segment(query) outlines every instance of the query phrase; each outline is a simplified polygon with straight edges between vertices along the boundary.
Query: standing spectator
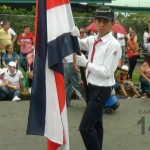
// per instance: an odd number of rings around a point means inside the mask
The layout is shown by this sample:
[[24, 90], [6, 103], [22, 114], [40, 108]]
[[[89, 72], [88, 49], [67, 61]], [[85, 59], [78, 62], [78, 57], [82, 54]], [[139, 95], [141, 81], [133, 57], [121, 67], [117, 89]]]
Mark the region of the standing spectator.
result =
[[33, 47], [33, 35], [30, 31], [30, 27], [27, 25], [26, 25], [23, 27], [24, 31], [20, 36], [19, 34], [18, 40], [18, 44], [20, 47], [20, 65], [26, 73], [27, 69], [26, 57], [31, 51], [32, 53]]
[[[80, 30], [80, 37], [78, 38], [82, 39], [86, 37], [86, 36], [84, 28], [80, 28], [79, 32]], [[82, 53], [87, 57], [88, 56], [88, 52], [87, 51], [81, 50]]]
[[130, 68], [129, 69], [129, 75], [132, 81], [132, 78], [133, 72], [137, 62], [137, 60], [139, 56], [140, 49], [137, 42], [135, 41], [135, 37], [136, 33], [133, 31], [130, 32], [130, 37], [127, 42], [127, 52], [129, 63]]
[[20, 101], [21, 99], [19, 97], [22, 86], [23, 88], [22, 83], [22, 81], [23, 75], [21, 71], [17, 69], [16, 68], [16, 63], [12, 61], [10, 63], [9, 61], [8, 67], [7, 71], [6, 69], [4, 80], [5, 78], [5, 83], [7, 87], [6, 92], [7, 90], [7, 92], [11, 97], [13, 102], [14, 101]]
[[145, 49], [145, 45], [147, 44], [147, 39], [149, 35], [149, 28], [147, 26], [143, 35], [143, 45]]
[[84, 28], [80, 28], [80, 39], [82, 39], [86, 37], [86, 34]]
[[[114, 23], [114, 11], [110, 8], [106, 6], [102, 6], [96, 10], [95, 20], [96, 26], [98, 33], [96, 36], [90, 36], [84, 39], [79, 39], [79, 42], [81, 49], [89, 50], [88, 61], [84, 55], [76, 55], [76, 62], [78, 66], [82, 66], [86, 68], [87, 74], [87, 79], [89, 95], [89, 101], [87, 105], [86, 109], [83, 115], [79, 129], [83, 139], [85, 146], [87, 150], [102, 150], [103, 136], [103, 125], [102, 120], [103, 110], [111, 94], [111, 92], [115, 83], [114, 74], [121, 56], [121, 47], [117, 40], [113, 36], [110, 32], [112, 27]], [[79, 30], [76, 28], [74, 28], [71, 33], [74, 36], [79, 36]]]
[[[127, 35], [127, 38], [129, 41], [130, 37], [130, 33], [133, 31], [135, 31], [130, 27], [128, 31], [129, 31]], [[137, 42], [137, 35], [135, 35], [134, 41]]]
[[148, 36], [147, 39], [147, 43], [145, 45], [145, 49], [148, 55], [149, 53], [150, 55], [150, 36]]
[[1, 28], [0, 30], [0, 65], [1, 67], [2, 59], [1, 61], [3, 53], [5, 53], [5, 46], [9, 44], [12, 44], [11, 37], [10, 33], [8, 31], [10, 27], [10, 23], [7, 21], [3, 22], [2, 30]]
[[125, 35], [121, 33], [117, 33], [117, 39], [121, 46], [122, 50], [122, 59], [125, 63], [125, 53], [126, 49], [125, 51], [126, 46], [125, 48], [126, 44], [125, 38], [126, 36]]
[[[8, 30], [9, 34], [10, 32], [12, 44], [13, 45], [17, 38], [17, 35], [15, 31], [10, 27]], [[0, 26], [1, 29], [3, 26], [3, 21], [1, 21]]]
[[141, 88], [142, 90], [143, 96], [147, 97], [146, 90], [146, 89], [150, 88], [150, 54], [148, 54], [146, 58], [141, 67], [140, 72], [140, 76], [139, 80], [141, 84]]
[[2, 61], [3, 67], [9, 68], [8, 67], [8, 65], [10, 61], [14, 61], [17, 65], [18, 63], [18, 56], [16, 52], [13, 52], [13, 46], [11, 44], [7, 44], [9, 45], [6, 45], [5, 50], [6, 48], [6, 53], [4, 53], [2, 57]]
[[0, 29], [0, 52], [2, 53], [7, 52], [5, 50], [5, 46], [9, 44], [12, 44], [11, 36], [9, 32], [8, 31], [10, 27], [10, 22], [8, 21], [4, 21], [2, 27], [2, 29]]
[[72, 88], [74, 88], [78, 91], [79, 91], [83, 98], [85, 99], [85, 93], [81, 79], [78, 68], [77, 67], [75, 63], [73, 63], [73, 54], [70, 55], [66, 57], [65, 56], [64, 72], [65, 87], [66, 89], [66, 99], [67, 105], [69, 108], [71, 100]]

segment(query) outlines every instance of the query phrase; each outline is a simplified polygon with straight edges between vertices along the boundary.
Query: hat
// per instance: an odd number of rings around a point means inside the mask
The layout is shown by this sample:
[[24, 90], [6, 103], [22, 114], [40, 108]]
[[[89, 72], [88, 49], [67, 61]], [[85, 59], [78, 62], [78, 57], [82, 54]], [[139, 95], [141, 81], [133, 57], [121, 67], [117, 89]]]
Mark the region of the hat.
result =
[[15, 67], [16, 69], [16, 63], [12, 61], [10, 61], [8, 65], [12, 67]]
[[128, 66], [124, 65], [121, 67], [121, 71], [122, 70], [128, 71], [129, 70]]
[[100, 7], [96, 10], [95, 19], [102, 18], [110, 20], [114, 20], [114, 12], [111, 8], [106, 6], [101, 6], [103, 7]]
[[5, 70], [0, 68], [0, 75], [4, 74], [5, 72]]

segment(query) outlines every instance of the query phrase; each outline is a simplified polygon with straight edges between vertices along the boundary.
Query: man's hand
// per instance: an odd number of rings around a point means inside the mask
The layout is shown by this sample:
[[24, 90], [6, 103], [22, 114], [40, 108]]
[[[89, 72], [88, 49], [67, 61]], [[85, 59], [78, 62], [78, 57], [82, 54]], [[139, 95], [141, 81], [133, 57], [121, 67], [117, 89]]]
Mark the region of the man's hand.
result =
[[77, 64], [73, 65], [73, 68], [76, 74], [77, 73], [80, 71], [77, 65], [75, 65]]
[[71, 33], [72, 36], [79, 37], [80, 35], [79, 29], [75, 26], [72, 30]]
[[76, 55], [76, 63], [78, 66], [87, 67], [88, 63], [89, 62], [83, 54], [80, 55], [82, 56]]

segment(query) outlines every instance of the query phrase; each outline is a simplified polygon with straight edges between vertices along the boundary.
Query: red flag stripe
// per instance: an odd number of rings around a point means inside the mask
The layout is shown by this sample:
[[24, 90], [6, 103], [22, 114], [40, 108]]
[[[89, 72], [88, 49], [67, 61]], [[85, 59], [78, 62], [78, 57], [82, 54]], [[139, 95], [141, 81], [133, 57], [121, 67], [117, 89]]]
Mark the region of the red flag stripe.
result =
[[[56, 85], [57, 89], [59, 103], [60, 113], [60, 115], [65, 105], [66, 97], [65, 93], [64, 80], [63, 75], [57, 72], [54, 72]], [[61, 145], [53, 142], [48, 139], [48, 150], [57, 150], [59, 147]], [[65, 138], [64, 136], [63, 141], [63, 145], [66, 143]]]
[[65, 92], [66, 94], [65, 90], [64, 81], [63, 75], [57, 72], [55, 72], [55, 80], [57, 89], [58, 97], [59, 102], [60, 112], [61, 113], [64, 107], [66, 99], [66, 97]]
[[49, 140], [48, 141], [48, 145], [47, 150], [57, 150], [58, 149], [60, 145]]
[[47, 9], [50, 9], [64, 4], [69, 4], [70, 2], [70, 0], [54, 0], [56, 1], [52, 0], [47, 0]]

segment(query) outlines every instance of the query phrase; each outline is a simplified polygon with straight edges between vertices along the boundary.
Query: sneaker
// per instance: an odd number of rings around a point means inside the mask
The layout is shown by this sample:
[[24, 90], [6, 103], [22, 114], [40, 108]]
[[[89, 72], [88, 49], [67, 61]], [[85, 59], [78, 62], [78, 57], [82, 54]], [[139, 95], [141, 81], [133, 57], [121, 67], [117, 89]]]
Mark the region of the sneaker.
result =
[[16, 96], [11, 100], [14, 101], [20, 101], [21, 99], [17, 96]]
[[148, 97], [142, 96], [140, 97], [143, 99], [147, 98]]
[[135, 95], [131, 98], [140, 98], [140, 96]]
[[124, 96], [124, 99], [130, 99], [132, 97], [126, 96]]

